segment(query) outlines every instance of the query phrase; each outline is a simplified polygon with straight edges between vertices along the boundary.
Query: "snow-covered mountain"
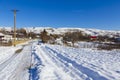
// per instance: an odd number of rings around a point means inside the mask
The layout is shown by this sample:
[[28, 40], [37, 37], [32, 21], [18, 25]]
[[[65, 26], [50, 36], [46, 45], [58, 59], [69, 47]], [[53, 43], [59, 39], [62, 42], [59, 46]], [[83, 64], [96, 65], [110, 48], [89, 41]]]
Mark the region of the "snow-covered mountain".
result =
[[[92, 35], [100, 35], [105, 36], [106, 35], [110, 37], [114, 37], [115, 36], [120, 37], [120, 30], [115, 31], [117, 30], [106, 30], [94, 29], [80, 28], [58, 28], [44, 27], [24, 27], [24, 29], [28, 32], [33, 32], [38, 34], [44, 30], [44, 29], [50, 34], [63, 34], [67, 32], [72, 32], [81, 31], [85, 34]], [[11, 27], [0, 27], [0, 29], [3, 29], [9, 31], [14, 29]]]

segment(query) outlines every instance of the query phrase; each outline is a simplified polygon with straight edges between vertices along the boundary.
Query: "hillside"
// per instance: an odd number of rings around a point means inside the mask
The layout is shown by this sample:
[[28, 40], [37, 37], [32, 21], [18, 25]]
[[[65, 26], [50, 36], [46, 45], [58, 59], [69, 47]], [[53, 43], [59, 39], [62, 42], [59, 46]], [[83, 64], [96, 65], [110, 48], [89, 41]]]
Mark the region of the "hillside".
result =
[[[106, 35], [110, 37], [120, 37], [120, 30], [117, 31], [113, 30], [106, 30], [94, 29], [80, 28], [58, 28], [44, 27], [24, 27], [24, 29], [28, 32], [33, 32], [37, 34], [38, 34], [44, 30], [45, 28], [46, 30], [49, 34], [63, 34], [67, 32], [73, 32], [82, 31], [82, 33], [90, 35], [94, 35], [98, 36], [96, 35], [106, 36]], [[0, 31], [1, 29], [4, 30], [9, 31], [14, 30], [10, 27], [0, 27]]]

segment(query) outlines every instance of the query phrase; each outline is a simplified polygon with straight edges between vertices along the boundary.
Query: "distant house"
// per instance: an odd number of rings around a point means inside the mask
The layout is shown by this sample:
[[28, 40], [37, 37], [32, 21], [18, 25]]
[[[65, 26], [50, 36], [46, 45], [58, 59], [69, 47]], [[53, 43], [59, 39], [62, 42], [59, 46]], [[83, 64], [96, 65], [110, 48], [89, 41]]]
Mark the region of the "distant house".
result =
[[9, 42], [7, 41], [12, 40], [12, 36], [10, 35], [6, 35], [2, 33], [0, 33], [0, 41], [3, 42]]
[[120, 44], [120, 37], [116, 38], [115, 37], [115, 42], [119, 42]]
[[11, 35], [4, 35], [4, 37], [2, 38], [4, 42], [8, 42], [13, 39]]
[[90, 40], [97, 40], [97, 36], [90, 36]]
[[63, 45], [63, 40], [62, 42], [63, 38], [61, 36], [59, 39], [58, 37], [55, 41], [55, 43], [59, 45]]
[[0, 33], [0, 41], [2, 41], [4, 36], [4, 34]]

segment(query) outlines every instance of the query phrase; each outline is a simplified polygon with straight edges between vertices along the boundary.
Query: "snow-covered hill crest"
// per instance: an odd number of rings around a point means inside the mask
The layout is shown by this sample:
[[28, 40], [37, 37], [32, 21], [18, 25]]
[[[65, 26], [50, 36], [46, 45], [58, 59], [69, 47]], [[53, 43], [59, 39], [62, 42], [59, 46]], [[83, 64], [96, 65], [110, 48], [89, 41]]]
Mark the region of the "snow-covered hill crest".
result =
[[[106, 30], [94, 29], [80, 28], [58, 28], [44, 27], [22, 27], [28, 32], [33, 32], [38, 34], [44, 30], [44, 29], [50, 34], [63, 34], [67, 32], [74, 32], [81, 31], [86, 34], [91, 35], [95, 35], [98, 36], [96, 35], [106, 36], [106, 35], [110, 37], [114, 37], [115, 36], [120, 37], [120, 30]], [[4, 30], [3, 29], [7, 31], [10, 31], [14, 29], [11, 27], [0, 27], [0, 30]]]

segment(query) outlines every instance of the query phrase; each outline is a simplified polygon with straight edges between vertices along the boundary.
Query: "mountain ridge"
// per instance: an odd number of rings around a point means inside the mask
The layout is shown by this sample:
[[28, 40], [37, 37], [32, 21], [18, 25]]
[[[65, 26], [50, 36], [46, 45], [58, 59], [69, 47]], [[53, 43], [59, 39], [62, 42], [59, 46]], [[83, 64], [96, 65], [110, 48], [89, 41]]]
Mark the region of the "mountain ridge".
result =
[[[64, 27], [60, 28], [44, 27], [24, 27], [22, 28], [26, 30], [26, 32], [33, 32], [37, 34], [38, 34], [44, 30], [44, 29], [50, 34], [63, 34], [67, 32], [72, 32], [81, 31], [86, 34], [95, 36], [102, 35], [100, 36], [105, 36], [114, 37], [115, 36], [120, 37], [120, 30], [116, 31], [118, 30], [103, 30], [99, 29], [85, 28], [76, 28], [78, 27], [73, 28], [69, 27], [71, 28]], [[0, 29], [5, 29], [3, 30], [10, 31], [14, 29], [11, 27], [0, 27]]]

